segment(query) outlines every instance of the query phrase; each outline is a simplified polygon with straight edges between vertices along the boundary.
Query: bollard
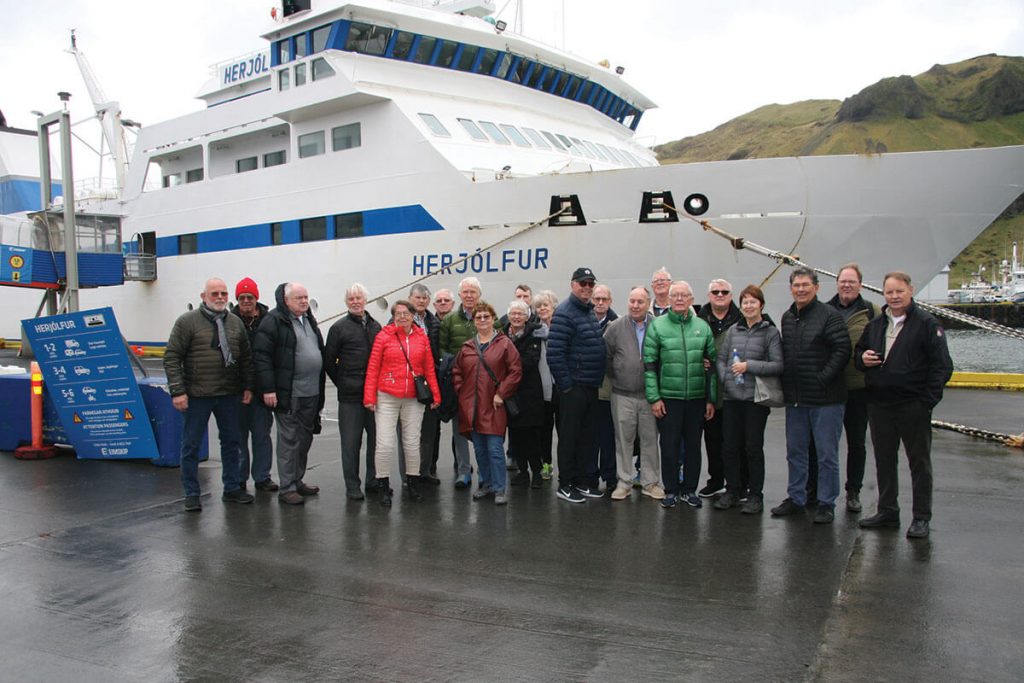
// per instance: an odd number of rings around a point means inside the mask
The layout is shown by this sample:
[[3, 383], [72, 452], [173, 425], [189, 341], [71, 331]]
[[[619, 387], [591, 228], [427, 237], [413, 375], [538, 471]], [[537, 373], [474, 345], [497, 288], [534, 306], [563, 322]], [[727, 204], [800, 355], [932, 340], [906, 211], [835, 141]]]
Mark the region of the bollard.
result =
[[14, 453], [15, 458], [29, 460], [53, 458], [57, 455], [57, 449], [51, 445], [44, 445], [42, 437], [43, 419], [43, 382], [41, 370], [37, 362], [33, 360], [31, 364], [30, 387], [32, 442], [31, 446], [19, 446]]

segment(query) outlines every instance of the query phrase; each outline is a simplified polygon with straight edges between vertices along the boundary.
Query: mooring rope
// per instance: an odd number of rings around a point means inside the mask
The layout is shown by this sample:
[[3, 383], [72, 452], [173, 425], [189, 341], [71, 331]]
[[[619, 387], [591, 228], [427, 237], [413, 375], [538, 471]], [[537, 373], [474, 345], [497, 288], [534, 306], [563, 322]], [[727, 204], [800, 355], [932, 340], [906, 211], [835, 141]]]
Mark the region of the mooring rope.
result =
[[1005, 434], [959, 424], [933, 420], [931, 424], [936, 428], [956, 432], [975, 437], [999, 443], [1016, 448], [1024, 449], [1024, 433], [1017, 435]]

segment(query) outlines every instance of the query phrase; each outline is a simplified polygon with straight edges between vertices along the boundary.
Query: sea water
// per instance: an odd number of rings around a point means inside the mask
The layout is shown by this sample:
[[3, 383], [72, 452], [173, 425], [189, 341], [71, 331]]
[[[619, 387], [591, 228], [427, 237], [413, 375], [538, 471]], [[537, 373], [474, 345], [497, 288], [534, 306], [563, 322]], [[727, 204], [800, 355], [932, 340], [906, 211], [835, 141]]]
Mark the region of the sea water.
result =
[[966, 372], [993, 372], [1024, 373], [1024, 340], [1012, 338], [997, 334], [978, 330], [946, 330], [949, 350], [956, 370]]

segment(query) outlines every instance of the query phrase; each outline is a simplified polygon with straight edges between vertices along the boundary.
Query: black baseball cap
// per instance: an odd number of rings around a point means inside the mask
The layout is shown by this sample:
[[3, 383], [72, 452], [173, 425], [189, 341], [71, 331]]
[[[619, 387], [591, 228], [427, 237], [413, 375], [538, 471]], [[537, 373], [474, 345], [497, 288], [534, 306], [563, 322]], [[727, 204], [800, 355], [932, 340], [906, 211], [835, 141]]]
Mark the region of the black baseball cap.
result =
[[584, 267], [578, 267], [573, 274], [571, 280], [578, 282], [588, 280], [592, 280], [596, 281], [596, 277], [591, 269]]

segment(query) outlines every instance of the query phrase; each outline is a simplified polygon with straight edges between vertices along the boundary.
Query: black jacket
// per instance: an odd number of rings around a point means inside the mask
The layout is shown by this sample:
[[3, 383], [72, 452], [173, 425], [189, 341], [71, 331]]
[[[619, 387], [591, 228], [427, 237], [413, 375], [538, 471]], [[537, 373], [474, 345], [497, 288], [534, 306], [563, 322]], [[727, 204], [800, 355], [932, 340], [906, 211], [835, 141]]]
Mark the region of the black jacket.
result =
[[706, 321], [711, 328], [717, 346], [722, 334], [726, 332], [731, 326], [743, 319], [742, 313], [735, 303], [731, 301], [725, 317], [721, 319], [714, 315], [711, 303], [709, 302], [701, 306], [698, 312], [698, 316]]
[[784, 363], [782, 379], [786, 405], [817, 406], [844, 403], [847, 397], [844, 372], [851, 353], [851, 344], [847, 327], [840, 313], [815, 298], [800, 311], [794, 302], [782, 317], [782, 340]]
[[248, 320], [240, 315], [237, 306], [231, 309], [231, 313], [237, 317], [242, 321], [248, 336], [251, 347], [254, 343], [257, 330], [265, 317], [269, 312], [269, 307], [262, 303], [257, 302], [257, 315], [251, 319]]
[[372, 317], [368, 311], [364, 311], [363, 319], [365, 324], [347, 313], [330, 327], [327, 338], [324, 353], [324, 368], [327, 375], [336, 386], [339, 402], [352, 402], [362, 404], [367, 364], [375, 337], [381, 330], [381, 325]]
[[875, 317], [866, 327], [854, 350], [854, 361], [858, 369], [864, 372], [869, 401], [882, 404], [893, 404], [917, 399], [932, 409], [941, 400], [944, 386], [953, 373], [953, 364], [949, 354], [944, 330], [938, 320], [928, 313], [918, 309], [913, 300], [908, 308], [904, 325], [880, 367], [868, 368], [863, 365], [863, 353], [869, 349], [884, 354], [886, 332], [889, 321], [883, 306], [883, 314]]
[[541, 426], [544, 421], [544, 404], [543, 391], [539, 367], [543, 344], [547, 337], [548, 327], [538, 320], [534, 322], [528, 321], [525, 325], [523, 334], [517, 338], [511, 337], [507, 327], [502, 333], [508, 335], [519, 353], [522, 367], [522, 377], [515, 395], [521, 412], [515, 417], [509, 417], [509, 427], [532, 427]]
[[[291, 394], [294, 372], [297, 341], [291, 323], [292, 316], [284, 300], [284, 282], [275, 291], [277, 307], [265, 316], [256, 334], [253, 352], [257, 386], [260, 398], [265, 393], [277, 392], [277, 406], [274, 412], [290, 412]], [[308, 323], [316, 333], [319, 348], [322, 355], [324, 350], [324, 341], [312, 311], [307, 311], [305, 315]], [[319, 380], [319, 395], [318, 410], [323, 409], [326, 373], [322, 368]]]

